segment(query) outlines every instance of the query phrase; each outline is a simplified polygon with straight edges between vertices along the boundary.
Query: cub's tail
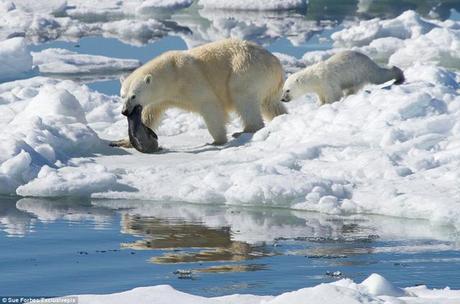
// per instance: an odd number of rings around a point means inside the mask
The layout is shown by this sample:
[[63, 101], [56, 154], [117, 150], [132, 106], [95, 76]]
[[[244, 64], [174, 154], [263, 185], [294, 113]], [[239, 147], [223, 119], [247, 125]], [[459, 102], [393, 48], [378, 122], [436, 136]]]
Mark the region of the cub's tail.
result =
[[394, 65], [391, 69], [392, 73], [393, 71], [395, 81], [394, 84], [399, 85], [405, 82], [405, 77], [403, 71], [399, 68], [395, 66]]

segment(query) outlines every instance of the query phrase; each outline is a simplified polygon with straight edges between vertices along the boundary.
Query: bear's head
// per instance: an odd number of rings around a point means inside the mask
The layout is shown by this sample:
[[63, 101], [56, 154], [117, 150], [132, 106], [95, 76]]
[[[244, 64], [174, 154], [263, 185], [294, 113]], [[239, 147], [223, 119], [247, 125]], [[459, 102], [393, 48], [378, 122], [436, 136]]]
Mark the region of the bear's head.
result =
[[151, 93], [157, 91], [153, 87], [153, 80], [151, 74], [147, 74], [142, 77], [129, 77], [125, 79], [119, 79], [122, 83], [120, 91], [120, 95], [123, 102], [122, 115], [129, 116], [137, 105], [144, 107], [148, 105], [150, 101], [154, 99]]
[[305, 93], [304, 92], [301, 82], [301, 77], [299, 77], [299, 75], [295, 73], [288, 77], [288, 78], [285, 82], [283, 88], [281, 100], [283, 102], [288, 102], [301, 96]]

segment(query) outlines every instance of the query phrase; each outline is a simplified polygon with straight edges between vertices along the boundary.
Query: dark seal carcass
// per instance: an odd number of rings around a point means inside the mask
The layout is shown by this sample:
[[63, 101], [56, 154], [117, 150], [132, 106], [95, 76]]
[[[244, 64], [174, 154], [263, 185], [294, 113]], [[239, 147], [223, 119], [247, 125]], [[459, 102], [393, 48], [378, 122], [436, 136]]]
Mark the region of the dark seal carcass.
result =
[[149, 128], [142, 123], [142, 105], [136, 105], [133, 110], [127, 117], [128, 121], [128, 127], [129, 139], [131, 144], [134, 148], [140, 152], [145, 153], [153, 153], [159, 151], [158, 140], [158, 136]]

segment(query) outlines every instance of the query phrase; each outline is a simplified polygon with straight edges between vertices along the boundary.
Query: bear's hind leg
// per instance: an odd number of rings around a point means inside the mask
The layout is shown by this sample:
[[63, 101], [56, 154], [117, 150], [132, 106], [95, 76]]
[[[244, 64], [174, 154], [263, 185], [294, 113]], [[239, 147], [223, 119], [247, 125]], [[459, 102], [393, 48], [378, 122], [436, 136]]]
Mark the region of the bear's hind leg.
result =
[[353, 87], [345, 88], [343, 91], [343, 96], [347, 96], [355, 94], [360, 90], [360, 87], [354, 86]]
[[220, 107], [214, 104], [215, 103], [211, 103], [206, 105], [200, 112], [207, 126], [208, 130], [212, 137], [213, 137], [214, 141], [211, 145], [222, 145], [227, 143], [226, 126], [227, 119], [227, 115], [225, 111]]
[[233, 134], [233, 137], [237, 137], [243, 133], [254, 133], [264, 127], [264, 124], [261, 112], [260, 104], [258, 101], [257, 97], [249, 96], [240, 95], [235, 97], [235, 107], [237, 112], [240, 116], [243, 122], [244, 126], [243, 132], [238, 132]]

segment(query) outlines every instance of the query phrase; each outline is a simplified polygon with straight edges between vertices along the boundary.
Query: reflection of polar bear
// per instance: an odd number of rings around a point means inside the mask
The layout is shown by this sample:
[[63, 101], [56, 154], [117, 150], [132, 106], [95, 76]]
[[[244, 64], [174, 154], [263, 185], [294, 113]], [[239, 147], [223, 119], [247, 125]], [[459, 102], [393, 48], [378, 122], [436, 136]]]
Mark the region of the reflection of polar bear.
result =
[[228, 113], [234, 109], [241, 117], [244, 124], [244, 132], [252, 133], [262, 128], [264, 124], [261, 114], [270, 119], [287, 112], [280, 101], [284, 79], [282, 67], [278, 59], [260, 46], [249, 42], [233, 39], [227, 39], [211, 43], [186, 51], [176, 51], [168, 52], [154, 59], [137, 69], [122, 82], [121, 96], [124, 101], [123, 114], [128, 115], [136, 105], [141, 104], [144, 109], [142, 116], [143, 123], [152, 128], [156, 127], [163, 112], [170, 107], [177, 107], [202, 115], [215, 144], [222, 144], [227, 142], [225, 125], [228, 120]]
[[401, 84], [404, 80], [403, 72], [399, 68], [395, 67], [388, 69], [379, 67], [375, 62], [365, 55], [354, 51], [345, 51], [334, 55], [327, 60], [313, 65], [291, 75], [286, 81], [283, 91], [282, 101], [286, 102], [301, 96], [306, 93], [314, 93], [318, 94], [321, 104], [330, 103], [339, 100], [342, 96], [354, 93], [367, 83], [380, 84], [395, 79], [395, 84]]

